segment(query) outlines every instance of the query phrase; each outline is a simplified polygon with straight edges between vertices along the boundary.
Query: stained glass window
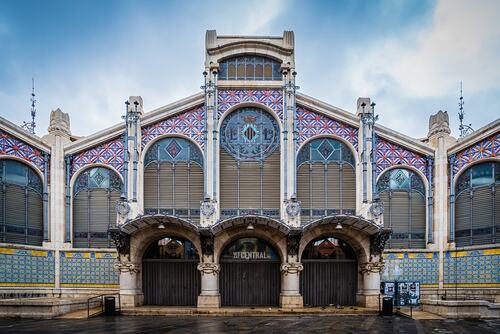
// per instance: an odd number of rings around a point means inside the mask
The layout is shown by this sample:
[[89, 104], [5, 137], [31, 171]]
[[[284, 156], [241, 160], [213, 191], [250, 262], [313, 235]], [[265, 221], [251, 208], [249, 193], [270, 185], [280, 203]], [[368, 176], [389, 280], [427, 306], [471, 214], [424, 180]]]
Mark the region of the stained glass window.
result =
[[165, 138], [158, 141], [151, 146], [145, 156], [145, 163], [146, 167], [150, 162], [156, 161], [154, 162], [168, 161], [173, 162], [186, 161], [190, 161], [194, 162], [200, 166], [203, 166], [203, 157], [201, 152], [195, 144], [184, 138]]
[[281, 64], [277, 61], [270, 58], [259, 56], [252, 56], [239, 56], [226, 59], [220, 62], [219, 69], [219, 79], [224, 80], [282, 80], [281, 69]]
[[248, 161], [263, 161], [278, 149], [280, 144], [279, 129], [277, 122], [270, 114], [258, 108], [250, 107], [239, 109], [228, 115], [224, 120], [220, 128], [221, 138], [221, 145], [223, 149], [237, 160]]
[[330, 162], [343, 163], [347, 163], [353, 167], [355, 166], [354, 156], [349, 148], [343, 143], [337, 140], [330, 138], [314, 139], [303, 146], [297, 156], [297, 167], [299, 167], [306, 162], [322, 162], [326, 163]]
[[76, 195], [82, 190], [87, 189], [107, 189], [120, 192], [121, 191], [122, 183], [120, 177], [116, 173], [109, 169], [104, 167], [96, 167], [85, 170], [82, 174], [80, 174], [75, 182], [74, 187], [73, 194]]

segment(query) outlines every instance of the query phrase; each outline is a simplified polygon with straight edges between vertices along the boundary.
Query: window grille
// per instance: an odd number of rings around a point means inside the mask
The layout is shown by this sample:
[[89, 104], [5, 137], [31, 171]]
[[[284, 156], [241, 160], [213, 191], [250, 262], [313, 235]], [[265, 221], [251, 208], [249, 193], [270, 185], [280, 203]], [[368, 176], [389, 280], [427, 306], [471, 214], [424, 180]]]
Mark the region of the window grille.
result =
[[260, 56], [239, 56], [230, 58], [220, 61], [219, 68], [219, 74], [218, 78], [221, 80], [280, 80], [282, 79], [280, 62], [272, 59]]
[[43, 236], [43, 216], [42, 181], [35, 171], [26, 165], [17, 161], [4, 159], [0, 161], [0, 238], [1, 242], [34, 245], [42, 246]]
[[302, 210], [301, 214], [303, 223], [325, 216], [343, 214], [355, 214], [355, 200], [356, 196], [355, 173], [355, 161], [351, 151], [346, 145], [339, 141], [329, 138], [321, 138], [313, 140], [302, 147], [297, 156], [297, 198], [301, 203]]
[[458, 179], [456, 185], [455, 218], [455, 227], [456, 245], [460, 247], [465, 246], [488, 244], [493, 244], [498, 242], [500, 233], [500, 197], [498, 189], [500, 182], [500, 163], [496, 162], [486, 162], [472, 166], [461, 174]]
[[397, 248], [401, 249], [416, 248], [425, 248], [426, 217], [425, 190], [424, 184], [421, 178], [415, 172], [401, 168], [386, 171], [379, 179], [377, 183], [378, 192], [385, 208], [384, 213], [384, 226], [392, 228], [392, 233], [388, 243], [388, 248]]
[[279, 148], [280, 142], [279, 127], [273, 116], [261, 109], [252, 107], [238, 109], [226, 117], [221, 125], [220, 176], [220, 188], [221, 216], [226, 217], [248, 214], [256, 214], [279, 217], [280, 197], [280, 155]]
[[122, 183], [118, 175], [110, 169], [102, 167], [94, 167], [86, 170], [77, 177], [73, 187], [73, 246], [76, 248], [106, 248], [113, 247], [113, 243], [108, 234], [108, 229], [116, 224], [116, 215], [115, 206], [120, 197]]
[[144, 168], [144, 213], [149, 214], [158, 214], [173, 215], [196, 222], [199, 221], [200, 209], [200, 203], [203, 199], [203, 155], [196, 145], [183, 138], [164, 138], [151, 146], [145, 156]]

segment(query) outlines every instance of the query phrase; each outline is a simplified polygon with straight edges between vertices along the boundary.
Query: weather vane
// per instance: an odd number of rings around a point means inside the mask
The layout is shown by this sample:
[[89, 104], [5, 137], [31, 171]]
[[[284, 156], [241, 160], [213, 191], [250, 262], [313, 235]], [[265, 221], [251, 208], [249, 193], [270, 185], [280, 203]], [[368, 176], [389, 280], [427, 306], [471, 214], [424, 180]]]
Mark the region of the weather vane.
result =
[[23, 122], [22, 128], [23, 128], [32, 134], [35, 134], [35, 129], [36, 125], [35, 121], [36, 113], [36, 103], [34, 85], [34, 78], [32, 78], [32, 87], [31, 100], [30, 98], [31, 104], [31, 122]]
[[459, 114], [458, 112], [460, 124], [459, 126], [460, 138], [464, 137], [468, 135], [474, 131], [470, 124], [463, 124], [464, 116], [465, 115], [464, 108], [464, 102], [462, 86], [462, 80], [460, 83], [460, 96], [458, 105], [459, 107]]

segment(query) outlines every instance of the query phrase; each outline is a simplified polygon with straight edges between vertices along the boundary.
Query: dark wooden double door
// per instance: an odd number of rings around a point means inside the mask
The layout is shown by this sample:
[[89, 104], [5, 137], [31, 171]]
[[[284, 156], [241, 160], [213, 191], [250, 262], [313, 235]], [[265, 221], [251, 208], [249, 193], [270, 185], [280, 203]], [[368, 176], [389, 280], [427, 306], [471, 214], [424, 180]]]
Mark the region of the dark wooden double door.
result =
[[301, 274], [301, 291], [305, 306], [318, 306], [339, 305], [356, 305], [357, 263], [355, 260], [303, 260], [303, 264], [304, 268]]
[[221, 261], [220, 280], [220, 284], [221, 302], [222, 306], [278, 306], [279, 302], [281, 277], [280, 272], [280, 261]]
[[200, 292], [200, 272], [197, 270], [198, 260], [154, 259], [143, 259], [143, 283], [144, 301], [146, 305], [192, 306], [197, 306], [197, 298]]

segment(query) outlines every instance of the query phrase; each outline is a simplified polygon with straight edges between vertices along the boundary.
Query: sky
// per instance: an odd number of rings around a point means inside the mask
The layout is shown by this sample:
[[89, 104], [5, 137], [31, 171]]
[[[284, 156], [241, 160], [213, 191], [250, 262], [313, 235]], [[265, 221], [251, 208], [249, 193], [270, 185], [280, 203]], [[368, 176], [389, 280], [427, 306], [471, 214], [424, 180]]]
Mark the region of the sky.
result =
[[420, 138], [427, 136], [429, 116], [439, 110], [448, 110], [452, 135], [458, 136], [458, 99], [462, 80], [466, 114], [465, 119], [476, 130], [500, 116], [500, 22], [500, 0], [391, 0], [369, 1], [259, 0], [233, 1], [73, 0], [30, 1], [26, 0], [1, 0], [0, 5], [0, 91], [1, 115], [17, 125], [30, 118], [31, 81], [34, 76], [37, 101], [37, 135], [45, 135], [51, 110], [58, 108], [70, 115], [72, 134], [84, 136], [121, 122], [125, 100], [132, 95], [142, 95], [146, 112], [201, 91], [206, 29], [215, 29], [219, 35], [282, 35], [284, 30], [294, 30], [295, 36], [297, 83], [301, 92], [354, 113], [357, 97], [369, 97], [375, 102], [380, 123], [412, 137]]

